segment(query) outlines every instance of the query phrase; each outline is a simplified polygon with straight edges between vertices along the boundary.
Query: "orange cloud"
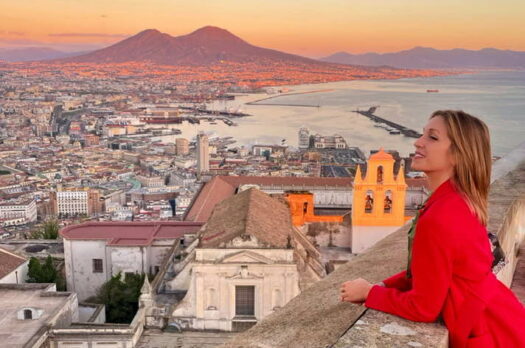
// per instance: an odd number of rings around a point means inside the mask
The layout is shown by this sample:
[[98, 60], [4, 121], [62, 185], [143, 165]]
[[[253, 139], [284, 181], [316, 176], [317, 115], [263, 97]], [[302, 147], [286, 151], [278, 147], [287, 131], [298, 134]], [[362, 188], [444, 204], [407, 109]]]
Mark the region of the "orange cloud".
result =
[[53, 37], [90, 37], [95, 38], [93, 37], [104, 38], [125, 38], [130, 36], [131, 35], [121, 34], [116, 34], [96, 33], [51, 33], [53, 34], [48, 34], [48, 36]]

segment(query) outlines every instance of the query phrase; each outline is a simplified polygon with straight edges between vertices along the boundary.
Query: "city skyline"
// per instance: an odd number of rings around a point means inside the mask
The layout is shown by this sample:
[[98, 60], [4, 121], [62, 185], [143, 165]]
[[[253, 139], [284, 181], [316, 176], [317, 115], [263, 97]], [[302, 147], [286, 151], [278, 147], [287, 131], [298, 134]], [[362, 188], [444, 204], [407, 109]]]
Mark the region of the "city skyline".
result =
[[147, 28], [154, 28], [174, 36], [184, 35], [204, 26], [210, 25], [224, 28], [255, 45], [311, 57], [322, 57], [341, 51], [352, 53], [375, 52], [379, 53], [394, 52], [421, 46], [443, 49], [462, 48], [476, 50], [488, 47], [525, 51], [525, 31], [519, 15], [525, 8], [525, 4], [512, 0], [503, 1], [497, 6], [470, 1], [455, 2], [447, 0], [439, 2], [414, 4], [410, 1], [377, 1], [373, 2], [355, 1], [350, 4], [336, 0], [325, 1], [322, 5], [314, 1], [286, 2], [269, 1], [256, 5], [252, 2], [231, 1], [211, 4], [203, 1], [174, 3], [166, 0], [125, 2], [117, 1], [106, 3], [98, 0], [87, 3], [78, 1], [47, 0], [43, 2], [27, 1], [2, 3], [0, 46], [9, 48], [35, 46], [48, 47], [69, 51], [90, 50], [108, 46]]
[[[525, 303], [525, 236], [518, 227], [525, 223], [522, 198], [525, 194], [525, 27], [521, 22], [525, 3], [509, 0], [497, 3], [466, 1], [356, 0], [179, 1], [175, 0], [0, 0], [0, 306], [2, 346], [16, 347], [92, 346], [141, 348], [154, 347], [318, 347], [407, 345], [432, 347], [457, 338], [465, 309], [453, 300], [464, 297], [468, 308], [476, 290], [498, 290], [483, 300], [497, 299], [463, 337], [467, 345], [490, 341], [502, 347], [522, 346], [521, 303]], [[476, 162], [490, 182], [477, 183], [484, 195], [466, 194], [452, 174], [455, 168], [432, 166], [446, 148], [462, 143], [443, 123], [446, 115], [456, 119], [458, 131], [483, 153]], [[478, 140], [467, 127], [474, 121], [484, 132]], [[429, 125], [441, 129], [437, 139], [428, 133]], [[358, 282], [369, 288], [365, 293], [351, 288]], [[461, 262], [469, 252], [474, 263]], [[470, 197], [478, 208], [469, 212]], [[375, 310], [364, 311], [358, 301]]]

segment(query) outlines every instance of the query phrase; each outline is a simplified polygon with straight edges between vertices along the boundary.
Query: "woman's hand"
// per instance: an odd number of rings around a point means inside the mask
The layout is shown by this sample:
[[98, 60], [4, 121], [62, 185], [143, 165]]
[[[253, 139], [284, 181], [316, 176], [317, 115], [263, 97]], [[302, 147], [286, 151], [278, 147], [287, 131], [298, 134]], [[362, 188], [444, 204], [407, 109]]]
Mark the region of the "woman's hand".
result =
[[369, 282], [361, 278], [356, 278], [358, 279], [351, 280], [343, 283], [340, 290], [341, 300], [342, 301], [354, 303], [360, 303], [365, 301], [373, 285]]

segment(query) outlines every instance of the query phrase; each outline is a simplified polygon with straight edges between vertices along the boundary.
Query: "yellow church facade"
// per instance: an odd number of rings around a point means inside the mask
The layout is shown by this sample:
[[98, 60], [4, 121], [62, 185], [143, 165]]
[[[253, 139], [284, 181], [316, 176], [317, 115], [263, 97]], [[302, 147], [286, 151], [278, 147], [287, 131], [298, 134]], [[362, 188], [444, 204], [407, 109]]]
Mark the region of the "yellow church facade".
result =
[[352, 253], [361, 253], [380, 240], [396, 230], [411, 218], [405, 216], [405, 199], [407, 186], [405, 182], [403, 165], [401, 166], [396, 177], [394, 177], [394, 157], [381, 149], [369, 157], [365, 179], [362, 177], [361, 170], [358, 165], [354, 182], [352, 210]]

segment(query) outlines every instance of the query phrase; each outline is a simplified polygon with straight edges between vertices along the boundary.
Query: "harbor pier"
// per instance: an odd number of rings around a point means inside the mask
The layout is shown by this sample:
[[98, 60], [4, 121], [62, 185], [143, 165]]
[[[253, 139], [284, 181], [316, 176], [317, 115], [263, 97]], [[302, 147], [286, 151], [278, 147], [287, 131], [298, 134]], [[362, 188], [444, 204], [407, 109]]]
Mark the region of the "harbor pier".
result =
[[360, 114], [368, 118], [377, 123], [384, 124], [398, 131], [390, 131], [391, 134], [402, 134], [407, 137], [418, 138], [422, 135], [416, 131], [391, 121], [385, 119], [378, 116], [374, 114], [379, 106], [371, 106], [367, 111], [359, 110], [354, 110], [353, 112]]

